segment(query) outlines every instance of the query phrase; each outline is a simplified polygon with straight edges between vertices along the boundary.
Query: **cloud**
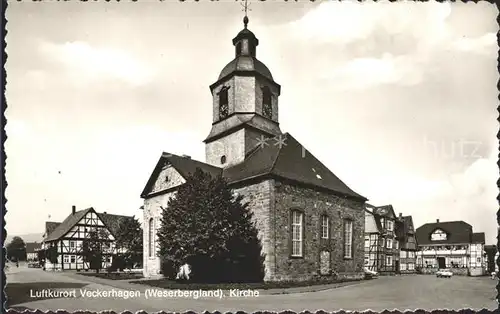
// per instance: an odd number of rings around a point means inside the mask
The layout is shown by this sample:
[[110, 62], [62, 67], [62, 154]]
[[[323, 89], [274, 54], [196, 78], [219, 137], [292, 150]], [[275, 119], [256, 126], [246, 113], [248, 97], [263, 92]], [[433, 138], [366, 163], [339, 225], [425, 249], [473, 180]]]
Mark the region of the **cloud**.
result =
[[452, 43], [452, 47], [457, 50], [467, 52], [479, 53], [484, 54], [490, 54], [494, 53], [496, 55], [498, 50], [497, 43], [497, 33], [488, 33], [484, 35], [476, 38], [460, 38], [456, 40]]
[[66, 66], [72, 75], [76, 83], [83, 79], [94, 81], [105, 78], [114, 79], [118, 79], [137, 86], [149, 83], [153, 79], [154, 71], [146, 65], [125, 52], [121, 50], [109, 48], [97, 48], [92, 46], [87, 43], [79, 41], [75, 41], [62, 44], [57, 44], [45, 42], [40, 45], [41, 52]]
[[323, 75], [324, 79], [334, 81], [336, 88], [353, 89], [363, 89], [381, 84], [388, 84], [411, 85], [417, 84], [422, 80], [423, 74], [421, 68], [416, 65], [413, 61], [406, 57], [402, 56], [394, 56], [387, 53], [381, 58], [356, 58], [343, 65], [335, 67], [330, 71]]
[[437, 38], [442, 37], [446, 30], [443, 23], [451, 11], [451, 5], [447, 3], [394, 3], [384, 2], [370, 3], [366, 2], [362, 3], [352, 1], [339, 3], [331, 1], [325, 1], [298, 20], [291, 23], [292, 33], [300, 39], [308, 39], [323, 42], [334, 42], [342, 44], [363, 39], [372, 35], [374, 31], [378, 31], [382, 29], [386, 32], [397, 35], [404, 33], [406, 37], [412, 34], [418, 34], [422, 37], [432, 37]]

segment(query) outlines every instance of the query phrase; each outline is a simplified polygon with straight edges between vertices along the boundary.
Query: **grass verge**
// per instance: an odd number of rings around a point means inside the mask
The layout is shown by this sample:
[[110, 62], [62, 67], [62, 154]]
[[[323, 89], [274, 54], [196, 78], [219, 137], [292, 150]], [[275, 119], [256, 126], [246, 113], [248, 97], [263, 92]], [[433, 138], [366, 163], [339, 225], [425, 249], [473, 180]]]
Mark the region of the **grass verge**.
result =
[[[7, 297], [6, 307], [7, 309], [14, 305], [20, 304], [33, 301], [55, 298], [50, 296], [35, 296], [36, 292], [47, 290], [70, 289], [76, 289], [81, 288], [87, 285], [83, 283], [52, 282], [51, 282], [32, 282], [28, 283], [7, 283], [5, 288], [5, 292]], [[31, 292], [34, 292], [32, 297]]]

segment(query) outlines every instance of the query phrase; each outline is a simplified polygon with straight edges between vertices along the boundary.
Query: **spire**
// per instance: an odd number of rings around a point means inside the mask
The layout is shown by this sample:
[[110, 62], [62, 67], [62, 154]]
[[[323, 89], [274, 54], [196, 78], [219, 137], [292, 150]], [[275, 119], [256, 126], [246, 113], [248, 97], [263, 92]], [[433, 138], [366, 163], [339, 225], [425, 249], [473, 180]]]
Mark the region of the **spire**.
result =
[[249, 20], [247, 14], [248, 11], [252, 11], [249, 8], [248, 0], [245, 0], [243, 5], [242, 3], [243, 9], [245, 13], [244, 19], [243, 17], [244, 28], [247, 29], [247, 27]]

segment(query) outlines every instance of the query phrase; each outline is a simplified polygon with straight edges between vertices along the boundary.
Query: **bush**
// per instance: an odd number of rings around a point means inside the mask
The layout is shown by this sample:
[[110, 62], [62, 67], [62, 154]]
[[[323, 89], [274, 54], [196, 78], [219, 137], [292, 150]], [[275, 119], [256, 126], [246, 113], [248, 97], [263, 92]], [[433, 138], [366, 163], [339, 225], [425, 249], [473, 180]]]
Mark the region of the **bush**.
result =
[[116, 254], [118, 255], [113, 256], [111, 266], [107, 267], [113, 272], [114, 271], [124, 271], [122, 270], [126, 268], [126, 262], [124, 256], [120, 254]]
[[160, 247], [159, 253], [162, 263], [162, 274], [168, 278], [174, 278], [181, 265], [187, 263], [191, 266], [190, 279], [195, 282], [262, 282], [264, 275], [264, 258], [256, 226], [253, 221], [253, 214], [246, 204], [242, 204], [242, 196], [235, 197], [225, 181], [221, 176], [213, 179], [198, 168], [193, 175], [186, 178], [186, 183], [181, 186], [174, 197], [168, 201], [168, 210], [164, 210], [158, 235]]

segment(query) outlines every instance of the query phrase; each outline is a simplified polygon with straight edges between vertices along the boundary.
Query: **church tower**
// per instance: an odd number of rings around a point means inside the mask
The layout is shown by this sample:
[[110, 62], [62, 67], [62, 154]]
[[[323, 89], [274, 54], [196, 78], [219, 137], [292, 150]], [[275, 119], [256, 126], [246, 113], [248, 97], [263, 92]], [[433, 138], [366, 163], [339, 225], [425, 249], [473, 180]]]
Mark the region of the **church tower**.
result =
[[255, 35], [247, 28], [248, 18], [245, 13], [244, 21], [244, 28], [232, 41], [235, 48], [235, 58], [225, 66], [221, 72], [217, 81], [210, 86], [213, 99], [213, 119], [212, 128], [208, 137], [204, 140], [206, 153], [206, 163], [220, 167], [225, 167], [234, 165], [244, 161], [246, 157], [258, 146], [259, 139], [275, 137], [281, 134], [278, 121], [278, 98], [280, 94], [280, 85], [275, 82], [268, 68], [256, 58], [257, 48], [259, 42]]

